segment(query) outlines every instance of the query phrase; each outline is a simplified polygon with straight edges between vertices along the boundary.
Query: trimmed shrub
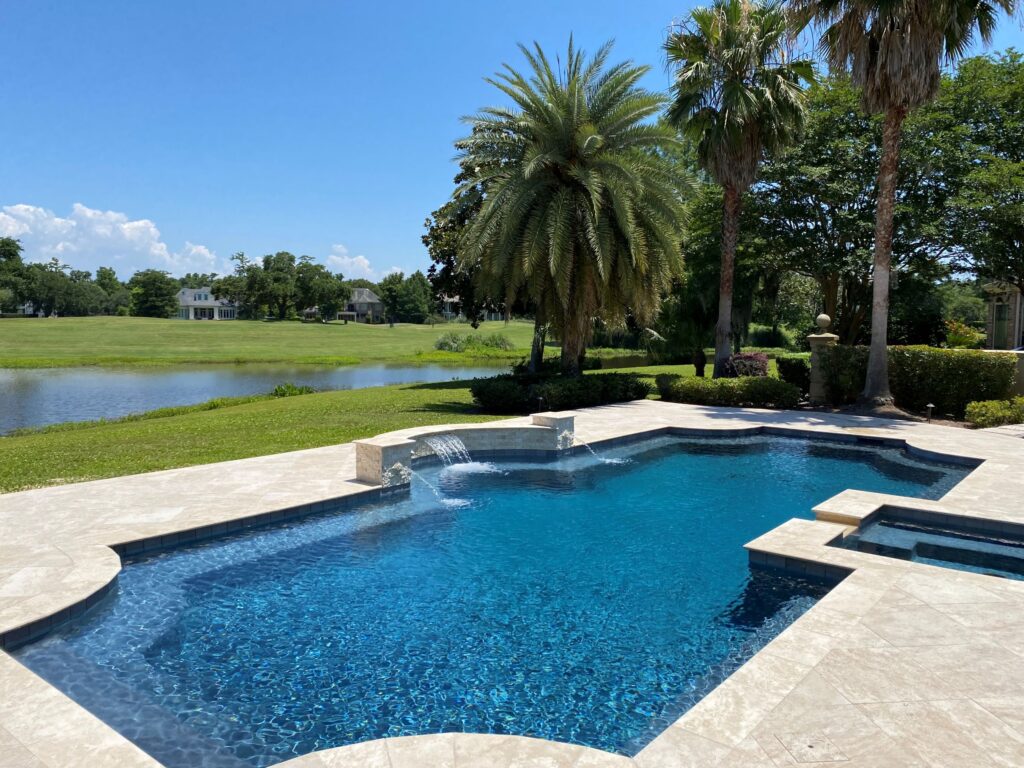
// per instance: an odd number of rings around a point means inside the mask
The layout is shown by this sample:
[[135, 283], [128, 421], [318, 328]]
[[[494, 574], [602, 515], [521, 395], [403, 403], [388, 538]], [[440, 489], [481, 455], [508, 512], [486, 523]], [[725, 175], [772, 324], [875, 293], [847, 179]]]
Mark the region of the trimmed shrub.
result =
[[469, 386], [475, 402], [490, 413], [501, 414], [520, 414], [529, 412], [531, 403], [530, 383], [523, 378], [510, 374], [503, 374], [496, 376], [474, 380]]
[[474, 337], [470, 344], [492, 349], [497, 349], [505, 351], [509, 351], [515, 348], [513, 342], [505, 335], [501, 333], [495, 332], [485, 335], [479, 336], [477, 341]]
[[634, 374], [610, 373], [605, 374], [576, 377], [559, 377], [550, 379], [536, 386], [534, 390], [535, 396], [543, 399], [545, 409], [562, 410], [644, 399], [651, 393], [652, 388], [649, 383]]
[[731, 376], [736, 377], [758, 376], [763, 377], [768, 375], [768, 358], [766, 354], [759, 352], [748, 352], [731, 355], [728, 360], [727, 368]]
[[[542, 361], [541, 371], [537, 374], [530, 374], [528, 370], [529, 360], [525, 359], [511, 365], [512, 373], [518, 376], [555, 376], [560, 375], [561, 369], [561, 363], [559, 358], [547, 358]], [[598, 370], [602, 368], [602, 359], [588, 355], [584, 357], [581, 370]]]
[[823, 375], [827, 397], [833, 405], [842, 405], [855, 402], [863, 390], [867, 373], [868, 347], [859, 346], [837, 345], [823, 350], [821, 357]]
[[[777, 357], [793, 354], [793, 350], [785, 348], [744, 346], [741, 350], [745, 353], [757, 353], [764, 354], [769, 360], [779, 358]], [[706, 347], [704, 351], [710, 361], [714, 360], [715, 351], [713, 347]], [[687, 356], [685, 362], [689, 362], [690, 358]]]
[[663, 400], [674, 402], [714, 406], [777, 408], [793, 408], [798, 405], [801, 393], [797, 387], [774, 377], [750, 377], [711, 379], [663, 374], [655, 378], [659, 393]]
[[781, 348], [792, 349], [795, 345], [793, 334], [781, 326], [774, 331], [770, 325], [751, 324], [745, 339], [745, 344], [752, 347], [773, 348]]
[[651, 393], [651, 386], [635, 374], [612, 373], [578, 377], [538, 376], [507, 374], [474, 381], [470, 387], [474, 400], [488, 412], [505, 414], [537, 412], [543, 410], [562, 410], [608, 404], [646, 398]]
[[[967, 404], [973, 401], [1007, 399], [1012, 395], [1016, 369], [1015, 355], [994, 353], [978, 350], [943, 349], [923, 346], [889, 347], [890, 386], [897, 406], [913, 411], [924, 411], [929, 403], [934, 404], [937, 413], [963, 418]], [[868, 351], [866, 347], [840, 346], [828, 348], [823, 355], [823, 365], [828, 395], [833, 404], [839, 405], [854, 402], [862, 391], [867, 369]]]
[[476, 333], [461, 334], [454, 331], [450, 331], [441, 335], [434, 343], [435, 350], [460, 353], [475, 349], [482, 349], [508, 351], [514, 349], [514, 345], [508, 337], [500, 333], [494, 333], [483, 335]]
[[921, 412], [932, 402], [938, 412], [963, 418], [967, 404], [977, 400], [1005, 399], [1012, 395], [1016, 372], [1016, 357], [1011, 354], [1000, 354], [977, 350], [949, 350], [919, 347], [894, 347], [889, 350], [889, 362], [893, 394], [899, 406]]
[[967, 405], [965, 413], [966, 420], [981, 428], [986, 428], [1012, 424], [1024, 424], [1024, 397], [1016, 397], [1011, 400], [990, 400], [973, 402]]
[[809, 354], [782, 356], [775, 359], [779, 378], [796, 387], [803, 393], [808, 394], [810, 385], [810, 363]]
[[288, 397], [300, 395], [311, 394], [316, 391], [313, 387], [305, 385], [297, 385], [287, 382], [276, 386], [271, 390], [270, 395], [275, 398]]

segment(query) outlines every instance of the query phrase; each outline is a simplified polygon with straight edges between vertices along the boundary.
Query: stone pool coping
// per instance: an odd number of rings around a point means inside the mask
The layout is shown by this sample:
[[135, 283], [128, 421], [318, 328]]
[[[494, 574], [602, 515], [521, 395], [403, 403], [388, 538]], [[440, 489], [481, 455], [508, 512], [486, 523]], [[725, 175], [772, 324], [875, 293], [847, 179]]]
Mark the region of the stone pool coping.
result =
[[[640, 401], [576, 412], [576, 436], [593, 444], [666, 430], [726, 435], [766, 429], [806, 436], [905, 442], [910, 450], [926, 455], [957, 456], [984, 462], [938, 502], [846, 491], [818, 506], [816, 520], [793, 519], [748, 544], [752, 561], [823, 575], [851, 573], [842, 583], [633, 758], [525, 737], [449, 734], [387, 739], [311, 753], [280, 764], [284, 768], [447, 766], [615, 766], [645, 768], [769, 766], [842, 761], [851, 766], [1024, 766], [1024, 584], [836, 548], [827, 545], [865, 517], [885, 508], [919, 510], [1007, 524], [1024, 524], [1024, 445], [1012, 437], [940, 426], [834, 414], [726, 409]], [[336, 499], [363, 499], [381, 490], [357, 481], [356, 452], [353, 443], [311, 450], [0, 495], [0, 634], [17, 642], [17, 631], [54, 615], [58, 621], [112, 583], [121, 565], [116, 550], [128, 554], [134, 546], [171, 546], [238, 528], [257, 515], [270, 522], [335, 506]], [[152, 758], [5, 653], [0, 653], [0, 768], [51, 766], [159, 766]], [[510, 452], [535, 449], [528, 434], [542, 431], [525, 418], [483, 424], [411, 429], [388, 435], [398, 439], [450, 431], [491, 440]]]

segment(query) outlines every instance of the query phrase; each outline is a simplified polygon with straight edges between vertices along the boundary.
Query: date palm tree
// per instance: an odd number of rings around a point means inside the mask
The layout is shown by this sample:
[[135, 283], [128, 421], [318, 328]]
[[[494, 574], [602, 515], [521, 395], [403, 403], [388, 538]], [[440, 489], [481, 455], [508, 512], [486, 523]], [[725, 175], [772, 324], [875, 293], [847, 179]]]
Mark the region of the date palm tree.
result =
[[673, 74], [673, 98], [668, 117], [695, 146], [700, 167], [724, 190], [718, 318], [715, 334], [715, 378], [725, 375], [731, 346], [733, 281], [742, 196], [755, 181], [763, 157], [799, 139], [804, 120], [803, 84], [813, 80], [813, 62], [788, 56], [790, 29], [785, 8], [779, 1], [717, 0], [709, 6], [695, 8], [679, 27], [670, 33], [663, 47]]
[[530, 67], [526, 75], [507, 65], [490, 82], [511, 100], [512, 107], [489, 107], [466, 119], [472, 133], [457, 143], [465, 179], [454, 195], [482, 193], [482, 205], [462, 236], [460, 259], [481, 266], [485, 279], [502, 286], [510, 300], [524, 290], [562, 339], [562, 372], [577, 374], [596, 317], [620, 319], [628, 312], [639, 319], [650, 316], [680, 270], [684, 196], [693, 184], [683, 169], [670, 161], [664, 150], [678, 142], [672, 128], [653, 120], [664, 108], [665, 98], [637, 85], [648, 69], [629, 62], [608, 66], [609, 43], [589, 58], [570, 41], [564, 65], [554, 68], [540, 47], [519, 46]]
[[994, 32], [999, 11], [1013, 13], [1017, 0], [793, 0], [793, 10], [803, 23], [814, 23], [823, 29], [819, 47], [833, 69], [850, 70], [853, 82], [861, 91], [862, 106], [868, 114], [884, 114], [881, 153], [878, 176], [873, 271], [872, 324], [868, 371], [861, 401], [874, 405], [892, 404], [888, 373], [887, 338], [891, 261], [902, 124], [910, 111], [934, 99], [940, 86], [942, 62], [952, 62], [963, 56], [976, 36], [987, 43]]

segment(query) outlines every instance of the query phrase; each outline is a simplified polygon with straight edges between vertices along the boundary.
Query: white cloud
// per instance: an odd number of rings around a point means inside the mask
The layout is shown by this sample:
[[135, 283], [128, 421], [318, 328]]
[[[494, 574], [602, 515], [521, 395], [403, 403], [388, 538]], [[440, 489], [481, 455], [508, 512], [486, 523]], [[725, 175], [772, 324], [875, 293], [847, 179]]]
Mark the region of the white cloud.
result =
[[402, 271], [399, 267], [392, 266], [381, 271], [374, 269], [369, 259], [363, 255], [350, 256], [346, 246], [342, 244], [336, 244], [331, 247], [331, 252], [326, 259], [327, 264], [330, 268], [340, 271], [346, 279], [364, 278], [373, 281], [377, 281], [389, 274]]
[[192, 271], [224, 273], [231, 270], [228, 265], [220, 263], [215, 253], [205, 246], [186, 242], [183, 248], [174, 252], [164, 241], [155, 223], [147, 219], [130, 220], [125, 213], [93, 209], [76, 202], [66, 218], [44, 208], [26, 204], [4, 206], [0, 211], [0, 236], [11, 236], [21, 240], [26, 261], [47, 261], [54, 256], [75, 268], [94, 271], [100, 266], [114, 266], [124, 279], [136, 269], [156, 268], [179, 274]]

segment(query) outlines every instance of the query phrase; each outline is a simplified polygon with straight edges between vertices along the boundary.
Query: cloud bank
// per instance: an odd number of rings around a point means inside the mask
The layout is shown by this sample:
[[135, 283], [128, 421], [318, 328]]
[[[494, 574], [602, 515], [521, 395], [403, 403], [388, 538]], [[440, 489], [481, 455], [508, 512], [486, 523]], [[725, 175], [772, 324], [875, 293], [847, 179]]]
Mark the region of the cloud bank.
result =
[[363, 255], [351, 256], [345, 245], [335, 243], [326, 259], [327, 266], [342, 273], [346, 279], [364, 278], [375, 282], [389, 274], [402, 271], [399, 267], [392, 266], [381, 271], [374, 268], [368, 258]]
[[147, 219], [130, 219], [125, 213], [93, 209], [76, 202], [70, 214], [64, 218], [45, 208], [26, 204], [11, 205], [0, 208], [0, 236], [14, 237], [21, 241], [26, 259], [30, 261], [46, 261], [55, 257], [75, 268], [94, 271], [100, 266], [112, 266], [124, 277], [138, 269], [153, 268], [166, 270], [176, 275], [188, 272], [226, 272], [227, 268], [208, 247], [186, 241], [182, 248], [173, 251], [164, 241], [155, 223]]
[[[18, 204], [0, 207], [0, 236], [20, 239], [26, 261], [46, 262], [54, 257], [76, 269], [85, 269], [94, 273], [101, 266], [112, 266], [123, 280], [137, 270], [152, 268], [165, 270], [177, 276], [190, 272], [229, 274], [235, 266], [206, 246], [187, 241], [175, 251], [164, 240], [156, 224], [148, 219], [130, 219], [126, 213], [93, 209], [76, 202], [68, 216], [60, 216], [45, 208], [27, 204]], [[400, 268], [393, 266], [383, 269], [376, 268], [365, 255], [351, 255], [344, 244], [335, 244], [323, 261], [331, 270], [341, 272], [347, 279], [362, 278], [377, 281]]]

